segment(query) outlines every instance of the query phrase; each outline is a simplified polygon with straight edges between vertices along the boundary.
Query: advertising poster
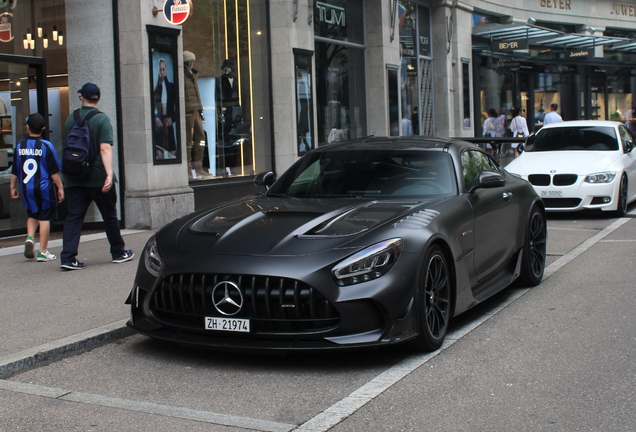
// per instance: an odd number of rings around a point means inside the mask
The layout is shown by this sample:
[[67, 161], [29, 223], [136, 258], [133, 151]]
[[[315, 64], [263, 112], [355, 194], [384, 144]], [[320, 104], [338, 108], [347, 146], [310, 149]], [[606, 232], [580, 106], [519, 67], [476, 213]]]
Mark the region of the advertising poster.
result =
[[177, 40], [178, 30], [148, 26], [149, 46], [150, 52], [151, 100], [152, 114], [151, 123], [152, 127], [153, 159], [153, 164], [181, 163], [181, 156], [178, 97], [178, 73], [176, 67], [178, 63], [176, 59], [177, 55]]

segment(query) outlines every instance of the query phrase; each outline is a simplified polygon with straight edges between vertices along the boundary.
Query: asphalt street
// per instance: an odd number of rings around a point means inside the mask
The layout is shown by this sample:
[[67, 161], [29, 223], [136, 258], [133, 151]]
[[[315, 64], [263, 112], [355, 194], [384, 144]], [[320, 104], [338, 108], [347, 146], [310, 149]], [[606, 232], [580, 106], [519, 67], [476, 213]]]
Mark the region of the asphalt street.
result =
[[[0, 431], [372, 431], [631, 431], [636, 430], [636, 364], [636, 327], [634, 285], [636, 222], [633, 218], [611, 219], [604, 216], [559, 215], [549, 218], [548, 266], [542, 284], [530, 290], [510, 288], [455, 320], [444, 347], [431, 354], [418, 354], [399, 347], [377, 351], [278, 356], [226, 354], [187, 349], [129, 334], [124, 326], [129, 310], [123, 303], [131, 287], [139, 256], [129, 263], [111, 264], [107, 241], [99, 233], [84, 237], [79, 256], [89, 266], [83, 271], [61, 272], [58, 262], [40, 263], [24, 260], [21, 245], [0, 248], [0, 326]], [[127, 246], [139, 254], [151, 231], [124, 231]], [[56, 255], [62, 248], [54, 240], [50, 248]]]

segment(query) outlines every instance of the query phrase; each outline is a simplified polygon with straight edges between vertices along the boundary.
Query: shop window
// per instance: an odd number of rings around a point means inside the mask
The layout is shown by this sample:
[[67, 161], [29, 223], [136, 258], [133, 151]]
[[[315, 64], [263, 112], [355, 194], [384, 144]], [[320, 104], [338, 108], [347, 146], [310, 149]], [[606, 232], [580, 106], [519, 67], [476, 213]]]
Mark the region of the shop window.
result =
[[271, 147], [269, 78], [267, 42], [266, 3], [243, 0], [226, 1], [216, 0], [202, 0], [197, 2], [195, 12], [183, 26], [184, 78], [186, 121], [186, 150], [188, 175], [192, 181], [239, 176], [250, 176], [257, 172], [271, 169]]
[[317, 139], [319, 145], [353, 138], [363, 137], [367, 135], [366, 122], [365, 70], [363, 37], [364, 31], [362, 1], [329, 0], [321, 2], [315, 2], [314, 13], [315, 56], [317, 108]]
[[316, 58], [318, 138], [319, 143], [327, 143], [366, 136], [366, 106], [364, 68], [364, 50], [345, 46], [334, 43], [316, 42]]
[[400, 60], [400, 76], [401, 106], [402, 122], [411, 122], [411, 128], [403, 128], [401, 135], [410, 134], [419, 135], [419, 118], [418, 114], [419, 108], [418, 87], [417, 83], [418, 77], [418, 44], [416, 14], [416, 6], [413, 2], [401, 1], [398, 4], [399, 36]]
[[400, 107], [402, 122], [406, 123], [410, 121], [412, 134], [417, 135], [433, 135], [433, 118], [432, 63], [431, 28], [430, 9], [408, 1], [398, 1], [398, 7], [400, 66]]
[[462, 59], [462, 88], [463, 110], [463, 129], [471, 129], [471, 117], [470, 112], [471, 108], [470, 87], [470, 64], [469, 60]]
[[296, 109], [297, 131], [297, 147], [298, 155], [301, 155], [314, 148], [313, 105], [313, 83], [312, 52], [294, 48], [296, 87]]
[[398, 70], [394, 68], [388, 68], [387, 71], [388, 106], [389, 106], [389, 124], [390, 136], [400, 136], [399, 102], [398, 91], [399, 87], [398, 78]]
[[636, 100], [633, 93], [636, 88], [636, 77], [632, 76], [631, 68], [618, 68], [610, 75], [608, 75], [608, 105], [610, 108], [610, 112], [609, 116], [611, 120], [620, 121], [624, 123], [633, 133], [636, 133]]
[[[9, 183], [13, 153], [16, 143], [25, 137], [25, 120], [30, 113], [37, 112], [47, 115], [48, 126], [42, 136], [53, 143], [58, 153], [61, 155], [63, 124], [69, 113], [68, 71], [65, 11], [65, 0], [36, 1], [32, 0], [19, 1], [0, 1], [0, 77], [0, 231], [9, 232], [19, 232], [10, 230], [23, 230], [26, 225], [27, 215], [21, 200], [11, 200], [9, 193]], [[58, 216], [60, 220], [64, 219], [66, 211], [65, 202], [58, 207]], [[30, 57], [36, 57], [31, 64]]]

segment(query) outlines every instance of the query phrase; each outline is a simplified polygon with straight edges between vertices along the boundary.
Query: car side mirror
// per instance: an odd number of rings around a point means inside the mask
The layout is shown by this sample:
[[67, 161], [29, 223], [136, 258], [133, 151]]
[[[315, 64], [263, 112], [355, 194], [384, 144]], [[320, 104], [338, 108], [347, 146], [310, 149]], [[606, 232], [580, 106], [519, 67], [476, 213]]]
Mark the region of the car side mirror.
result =
[[477, 185], [472, 189], [481, 188], [490, 188], [501, 187], [505, 185], [505, 181], [503, 175], [500, 173], [489, 171], [481, 171], [478, 176]]
[[523, 152], [525, 149], [524, 143], [520, 143], [517, 147], [517, 150], [519, 154], [523, 153]]
[[254, 179], [253, 181], [255, 185], [259, 186], [263, 186], [268, 190], [271, 186], [276, 180], [276, 176], [273, 172], [269, 171], [270, 172], [265, 172], [257, 174]]
[[625, 144], [625, 152], [627, 153], [631, 153], [634, 147], [634, 145], [632, 141], [631, 140], [627, 140]]

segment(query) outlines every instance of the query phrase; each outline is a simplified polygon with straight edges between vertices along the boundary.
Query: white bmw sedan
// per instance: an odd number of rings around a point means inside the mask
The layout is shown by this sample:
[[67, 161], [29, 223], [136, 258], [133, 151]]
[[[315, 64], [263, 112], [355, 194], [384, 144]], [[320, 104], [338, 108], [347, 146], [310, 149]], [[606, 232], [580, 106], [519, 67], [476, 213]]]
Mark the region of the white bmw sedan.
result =
[[633, 152], [636, 140], [628, 128], [622, 123], [610, 121], [569, 121], [546, 125], [535, 134], [530, 135], [527, 139], [521, 155], [505, 167], [507, 171], [529, 181], [544, 202], [547, 211], [576, 211], [586, 209], [598, 209], [604, 211], [613, 211], [618, 216], [625, 216], [628, 203], [636, 199], [636, 152]]

